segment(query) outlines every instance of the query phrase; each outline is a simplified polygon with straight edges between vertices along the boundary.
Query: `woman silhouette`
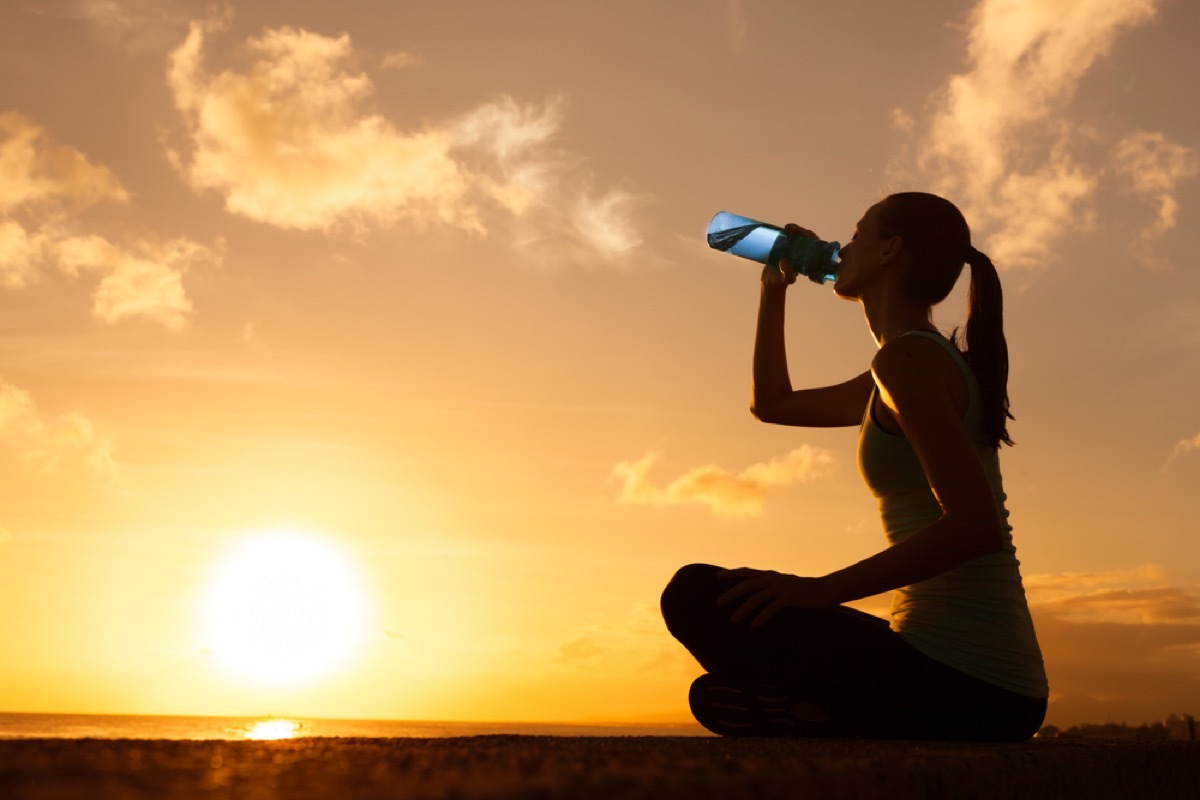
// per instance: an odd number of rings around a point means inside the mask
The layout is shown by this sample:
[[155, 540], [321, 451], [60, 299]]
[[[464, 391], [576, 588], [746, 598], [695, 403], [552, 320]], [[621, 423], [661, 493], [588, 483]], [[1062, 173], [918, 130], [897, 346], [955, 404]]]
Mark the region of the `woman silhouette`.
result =
[[[694, 563], [679, 570], [662, 594], [662, 611], [669, 630], [708, 671], [693, 683], [688, 700], [698, 722], [721, 735], [814, 736], [1019, 741], [1034, 735], [1044, 718], [1048, 687], [1012, 541], [998, 461], [999, 444], [1009, 444], [1008, 361], [999, 277], [990, 259], [971, 246], [968, 226], [956, 206], [935, 194], [894, 194], [868, 209], [842, 253], [835, 293], [860, 303], [879, 349], [867, 371], [837, 386], [798, 390], [791, 387], [784, 345], [785, 294], [797, 276], [786, 261], [764, 268], [753, 363], [753, 414], [761, 421], [794, 426], [859, 426], [858, 467], [878, 501], [889, 547], [862, 561], [818, 578]], [[934, 330], [931, 308], [947, 297], [966, 263], [972, 268], [964, 351]], [[840, 604], [894, 589], [891, 623]], [[811, 231], [789, 224], [789, 234], [816, 237]]]

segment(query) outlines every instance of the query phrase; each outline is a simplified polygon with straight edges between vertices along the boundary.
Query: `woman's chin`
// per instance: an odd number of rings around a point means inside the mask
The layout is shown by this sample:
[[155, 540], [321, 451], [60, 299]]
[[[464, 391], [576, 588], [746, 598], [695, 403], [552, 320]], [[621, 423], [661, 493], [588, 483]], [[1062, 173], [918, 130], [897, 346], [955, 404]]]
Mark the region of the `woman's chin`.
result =
[[834, 282], [833, 289], [834, 294], [841, 298], [851, 300], [855, 300], [859, 299], [858, 293], [848, 281], [843, 281], [840, 277]]

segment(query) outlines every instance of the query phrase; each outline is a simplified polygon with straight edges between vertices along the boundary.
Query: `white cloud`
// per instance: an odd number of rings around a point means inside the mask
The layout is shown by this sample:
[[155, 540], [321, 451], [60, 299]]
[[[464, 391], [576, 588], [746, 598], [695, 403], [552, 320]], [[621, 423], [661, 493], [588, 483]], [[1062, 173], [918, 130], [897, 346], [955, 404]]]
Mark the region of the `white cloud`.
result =
[[380, 63], [383, 68], [388, 69], [404, 69], [423, 65], [424, 61], [419, 55], [404, 51], [398, 51], [386, 54], [383, 58]]
[[1183, 439], [1176, 443], [1174, 450], [1174, 455], [1183, 455], [1195, 450], [1200, 450], [1200, 434], [1190, 439]]
[[1115, 171], [1129, 180], [1135, 194], [1157, 205], [1155, 220], [1144, 229], [1134, 242], [1133, 253], [1147, 266], [1158, 266], [1162, 263], [1154, 254], [1154, 242], [1176, 226], [1179, 204], [1175, 196], [1175, 188], [1181, 182], [1200, 174], [1200, 153], [1197, 149], [1173, 143], [1164, 133], [1139, 130], [1125, 137], [1113, 148], [1113, 163]]
[[97, 433], [93, 424], [87, 417], [75, 412], [52, 415], [41, 411], [28, 392], [0, 379], [0, 437], [6, 440], [6, 448], [15, 451], [26, 462], [45, 472], [55, 471], [64, 461], [75, 460], [97, 476], [107, 480], [115, 479], [118, 469], [113, 453], [113, 442], [111, 438]]
[[574, 210], [573, 223], [581, 238], [600, 253], [616, 257], [625, 256], [640, 247], [642, 240], [632, 220], [634, 210], [643, 199], [619, 189], [612, 189], [599, 196], [581, 195]]
[[1109, 52], [1120, 33], [1153, 19], [1159, 0], [1065, 0], [1049, 3], [1038, 0], [980, 0], [971, 13], [968, 38], [968, 71], [951, 77], [938, 99], [917, 159], [920, 170], [933, 181], [934, 190], [959, 203], [975, 229], [986, 233], [984, 247], [1001, 265], [1028, 266], [1041, 262], [1054, 238], [1073, 225], [1087, 225], [1086, 201], [1098, 184], [1098, 171], [1081, 164], [1071, 153], [1076, 131], [1057, 120], [1087, 71]]
[[168, 80], [186, 128], [186, 144], [168, 154], [194, 189], [220, 193], [228, 211], [278, 227], [320, 231], [349, 230], [360, 234], [375, 226], [444, 224], [482, 236], [498, 224], [512, 229], [518, 243], [536, 241], [559, 257], [619, 257], [630, 250], [591, 223], [598, 222], [625, 235], [625, 241], [639, 241], [630, 231], [631, 208], [639, 198], [620, 190], [588, 193], [592, 178], [580, 159], [559, 151], [552, 143], [562, 125], [565, 98], [553, 97], [542, 103], [522, 103], [508, 96], [497, 97], [451, 120], [402, 132], [376, 110], [375, 88], [370, 78], [356, 67], [357, 58], [347, 34], [334, 38], [291, 27], [270, 30], [244, 44], [254, 61], [248, 68], [211, 73], [203, 66], [206, 37], [217, 24], [194, 22], [186, 40], [170, 55]]
[[359, 227], [369, 222], [387, 224], [405, 216], [421, 220], [436, 220], [481, 233], [477, 211], [467, 200], [470, 178], [449, 155], [451, 141], [446, 132], [429, 129], [403, 135], [380, 115], [362, 111], [374, 88], [366, 74], [354, 71], [349, 36], [331, 38], [287, 27], [268, 31], [246, 46], [258, 58], [245, 74], [230, 70], [210, 76], [202, 65], [205, 26], [194, 22], [186, 41], [170, 56], [169, 82], [188, 127], [193, 152], [181, 159], [192, 187], [222, 192], [228, 211], [284, 228], [327, 229], [341, 223]]
[[107, 43], [132, 52], [162, 51], [177, 39], [180, 31], [186, 28], [190, 14], [212, 3], [199, 0], [76, 0], [26, 0], [24, 10], [49, 16], [82, 21], [88, 24], [96, 36]]
[[501, 97], [478, 107], [449, 124], [451, 143], [464, 158], [471, 158], [471, 148], [486, 158], [486, 166], [497, 177], [493, 177], [484, 169], [479, 170], [479, 187], [516, 216], [521, 217], [532, 207], [542, 203], [556, 180], [557, 174], [566, 168], [565, 157], [547, 147], [561, 126], [566, 102], [564, 97], [558, 96], [549, 99], [540, 106], [533, 104], [523, 106], [511, 97]]
[[41, 234], [30, 234], [18, 221], [0, 219], [0, 284], [8, 288], [17, 288], [27, 285], [36, 273], [37, 267], [42, 258], [42, 251], [45, 237]]
[[[81, 227], [79, 212], [101, 201], [127, 202], [128, 194], [108, 168], [91, 163], [80, 151], [53, 142], [43, 129], [27, 117], [12, 112], [0, 115], [0, 284], [12, 289], [27, 286], [36, 279], [41, 268], [55, 268], [79, 278], [85, 268], [100, 275], [93, 302], [93, 317], [108, 325], [139, 317], [179, 332], [193, 309], [182, 285], [182, 274], [193, 264], [219, 262], [220, 252], [182, 238], [167, 241], [147, 236], [121, 245], [97, 234], [72, 235], [66, 230]], [[63, 223], [70, 214], [70, 225]]]
[[75, 276], [84, 268], [95, 269], [103, 275], [95, 294], [93, 313], [99, 321], [110, 324], [133, 318], [145, 318], [178, 333], [184, 328], [192, 312], [192, 305], [183, 288], [182, 275], [193, 265], [212, 263], [219, 260], [219, 253], [185, 239], [139, 242], [134, 250], [118, 247], [102, 237], [94, 236], [64, 238], [55, 244], [60, 268]]
[[804, 445], [781, 457], [753, 465], [736, 474], [714, 465], [692, 469], [664, 486], [655, 486], [648, 480], [648, 473], [659, 454], [651, 452], [637, 461], [621, 462], [613, 468], [612, 475], [623, 483], [619, 501], [624, 504], [661, 506], [697, 503], [707, 506], [718, 516], [755, 516], [760, 514], [766, 493], [770, 490], [798, 482], [810, 482], [827, 473], [832, 463], [832, 455], [826, 449]]
[[72, 148], [52, 142], [41, 127], [24, 115], [11, 111], [0, 114], [0, 214], [11, 214], [18, 209], [52, 204], [57, 207], [68, 203], [72, 207], [84, 207], [103, 200], [124, 202], [129, 196], [115, 176], [106, 167], [92, 164], [85, 155]]

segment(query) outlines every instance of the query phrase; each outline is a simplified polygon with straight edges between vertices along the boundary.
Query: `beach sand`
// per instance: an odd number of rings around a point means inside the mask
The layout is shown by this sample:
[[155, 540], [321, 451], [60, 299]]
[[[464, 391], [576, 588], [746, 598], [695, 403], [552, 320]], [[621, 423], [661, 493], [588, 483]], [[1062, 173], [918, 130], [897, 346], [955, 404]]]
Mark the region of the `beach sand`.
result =
[[1200, 742], [1148, 742], [1081, 740], [1040, 740], [1018, 745], [853, 741], [751, 740], [671, 737], [561, 737], [502, 735], [439, 739], [297, 739], [265, 742], [68, 739], [0, 740], [0, 796], [8, 800], [107, 800], [111, 798], [370, 799], [375, 798], [558, 798], [574, 800], [640, 798], [703, 800], [710, 798], [1071, 798], [1200, 798]]

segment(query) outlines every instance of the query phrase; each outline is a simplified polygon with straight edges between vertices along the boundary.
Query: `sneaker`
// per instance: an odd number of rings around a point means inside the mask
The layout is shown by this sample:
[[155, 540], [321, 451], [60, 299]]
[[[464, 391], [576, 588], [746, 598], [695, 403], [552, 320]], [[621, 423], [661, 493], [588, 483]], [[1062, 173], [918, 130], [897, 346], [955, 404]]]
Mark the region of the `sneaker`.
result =
[[800, 701], [779, 685], [759, 684], [706, 674], [694, 680], [689, 693], [689, 703], [695, 719], [709, 731], [724, 736], [787, 737], [818, 736], [825, 727], [824, 720], [808, 720], [799, 718], [793, 709]]

